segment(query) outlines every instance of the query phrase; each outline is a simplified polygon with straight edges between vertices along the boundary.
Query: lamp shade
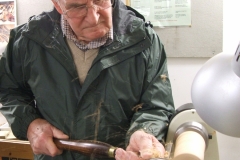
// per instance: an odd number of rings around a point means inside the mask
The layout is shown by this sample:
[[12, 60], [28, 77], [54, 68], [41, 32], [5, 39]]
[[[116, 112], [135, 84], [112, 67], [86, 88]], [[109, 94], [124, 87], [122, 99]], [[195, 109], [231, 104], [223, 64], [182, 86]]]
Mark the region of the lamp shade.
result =
[[231, 136], [236, 137], [240, 137], [240, 49], [239, 45], [235, 55], [230, 53], [220, 53], [208, 60], [198, 72], [193, 81], [191, 90], [192, 102], [197, 112], [202, 119], [210, 126], [219, 132]]

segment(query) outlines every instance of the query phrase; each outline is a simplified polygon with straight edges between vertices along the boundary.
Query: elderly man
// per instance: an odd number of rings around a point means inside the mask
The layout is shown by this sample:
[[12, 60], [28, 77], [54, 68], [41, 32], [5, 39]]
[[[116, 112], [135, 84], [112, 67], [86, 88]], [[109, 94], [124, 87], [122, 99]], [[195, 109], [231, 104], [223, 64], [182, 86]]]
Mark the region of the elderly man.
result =
[[81, 160], [97, 159], [66, 150], [62, 150], [56, 147], [53, 138], [65, 139], [94, 140], [105, 142], [117, 147], [115, 159], [120, 160], [135, 160], [150, 159], [153, 150], [158, 152], [161, 157], [164, 153], [164, 140], [170, 117], [174, 111], [171, 89], [167, 69], [166, 56], [163, 46], [154, 30], [145, 24], [143, 20], [137, 17], [134, 11], [130, 10], [119, 0], [51, 0], [56, 8], [52, 11], [31, 17], [28, 23], [19, 26], [11, 31], [9, 43], [0, 62], [0, 101], [3, 105], [1, 111], [7, 119], [16, 138], [29, 140], [35, 155], [35, 159], [44, 160], [68, 160], [72, 159]]

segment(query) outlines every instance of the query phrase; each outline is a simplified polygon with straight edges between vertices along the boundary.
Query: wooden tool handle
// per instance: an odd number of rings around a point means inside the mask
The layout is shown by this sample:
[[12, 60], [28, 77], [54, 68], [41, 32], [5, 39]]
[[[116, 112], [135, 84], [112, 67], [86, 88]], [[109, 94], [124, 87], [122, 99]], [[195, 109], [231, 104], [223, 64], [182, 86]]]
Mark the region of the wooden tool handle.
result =
[[114, 158], [115, 156], [115, 151], [117, 148], [110, 145], [109, 144], [97, 141], [87, 140], [70, 140], [54, 139], [54, 142], [59, 149], [67, 150], [71, 151], [78, 152], [86, 156], [101, 158]]

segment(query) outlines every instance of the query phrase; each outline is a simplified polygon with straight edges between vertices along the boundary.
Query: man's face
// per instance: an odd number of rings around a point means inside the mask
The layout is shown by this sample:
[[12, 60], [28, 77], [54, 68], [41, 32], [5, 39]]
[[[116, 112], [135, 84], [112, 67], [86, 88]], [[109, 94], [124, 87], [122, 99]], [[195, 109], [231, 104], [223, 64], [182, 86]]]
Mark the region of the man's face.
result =
[[[55, 7], [60, 14], [63, 14], [64, 18], [67, 20], [78, 39], [78, 40], [83, 41], [87, 43], [102, 37], [109, 31], [112, 26], [112, 7], [108, 7], [107, 9], [99, 9], [95, 6], [92, 6], [93, 4], [98, 2], [100, 0], [59, 0], [59, 4], [53, 0]], [[71, 10], [72, 10], [77, 7], [81, 7], [82, 6], [87, 6], [87, 12], [85, 15], [78, 17], [69, 17]], [[110, 3], [110, 0], [105, 2], [103, 3]]]

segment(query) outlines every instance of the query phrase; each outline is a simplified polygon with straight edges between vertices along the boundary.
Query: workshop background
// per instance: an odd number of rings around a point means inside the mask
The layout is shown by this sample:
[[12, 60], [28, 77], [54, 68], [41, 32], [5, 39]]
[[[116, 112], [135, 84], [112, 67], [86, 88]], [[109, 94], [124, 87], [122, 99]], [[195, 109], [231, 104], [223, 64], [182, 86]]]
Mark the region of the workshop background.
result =
[[[176, 108], [182, 105], [187, 103], [191, 103], [191, 85], [194, 78], [196, 74], [201, 67], [209, 58], [178, 58], [168, 57], [168, 64], [170, 79], [172, 84], [173, 94], [175, 104]], [[223, 0], [223, 44], [222, 48], [223, 52], [229, 52], [233, 54], [235, 53], [237, 47], [240, 40], [240, 11], [239, 7], [240, 5], [240, 1], [236, 0], [235, 1]], [[227, 136], [217, 132], [218, 136], [218, 142], [219, 148], [220, 160], [224, 160], [233, 159], [235, 160], [240, 159], [240, 138], [236, 138]], [[46, 12], [52, 8], [52, 4], [51, 0], [40, 0], [42, 1], [34, 0], [31, 1], [27, 0], [21, 0], [21, 3], [25, 3], [30, 7], [34, 6], [34, 10], [22, 10], [18, 9], [17, 12], [18, 18], [17, 16], [18, 25], [26, 22], [28, 18], [30, 16], [34, 14], [38, 14], [42, 12], [42, 8], [44, 8]], [[0, 124], [6, 122], [5, 118], [0, 114]], [[37, 5], [40, 8], [36, 8]], [[166, 50], [167, 54], [168, 52], [167, 48]], [[26, 15], [29, 15], [28, 17]]]

